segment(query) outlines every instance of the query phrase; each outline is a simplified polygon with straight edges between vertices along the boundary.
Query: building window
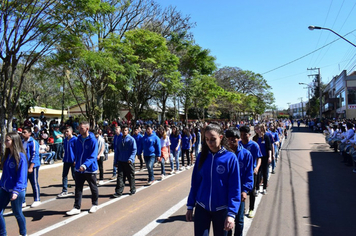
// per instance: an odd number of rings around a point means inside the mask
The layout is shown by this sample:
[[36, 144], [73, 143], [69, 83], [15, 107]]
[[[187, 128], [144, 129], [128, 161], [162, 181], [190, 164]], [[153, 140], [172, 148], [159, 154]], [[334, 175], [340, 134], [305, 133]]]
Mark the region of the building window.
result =
[[346, 105], [345, 94], [345, 90], [341, 91], [341, 92], [338, 97], [339, 99], [339, 107], [347, 106]]
[[355, 104], [356, 104], [356, 87], [350, 87], [346, 90], [348, 90], [348, 105]]

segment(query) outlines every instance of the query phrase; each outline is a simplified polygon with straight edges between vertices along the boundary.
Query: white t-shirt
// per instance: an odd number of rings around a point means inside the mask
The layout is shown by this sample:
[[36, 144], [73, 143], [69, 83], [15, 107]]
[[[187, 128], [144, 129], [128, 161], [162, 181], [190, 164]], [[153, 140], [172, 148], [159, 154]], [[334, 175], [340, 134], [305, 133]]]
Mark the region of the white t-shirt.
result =
[[161, 147], [170, 146], [170, 140], [168, 135], [167, 134], [166, 139], [163, 139], [163, 136], [161, 139]]

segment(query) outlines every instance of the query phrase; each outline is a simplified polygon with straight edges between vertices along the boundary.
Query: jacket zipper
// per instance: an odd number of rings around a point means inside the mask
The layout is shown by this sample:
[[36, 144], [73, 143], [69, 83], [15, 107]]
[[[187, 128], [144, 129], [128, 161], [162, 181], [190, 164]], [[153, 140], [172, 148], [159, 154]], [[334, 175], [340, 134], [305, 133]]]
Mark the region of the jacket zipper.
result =
[[212, 191], [212, 187], [213, 175], [212, 177], [213, 171], [213, 166], [215, 154], [212, 154], [213, 159], [212, 157], [211, 170], [211, 181], [210, 194], [209, 203], [209, 207], [210, 211], [212, 211], [211, 202]]

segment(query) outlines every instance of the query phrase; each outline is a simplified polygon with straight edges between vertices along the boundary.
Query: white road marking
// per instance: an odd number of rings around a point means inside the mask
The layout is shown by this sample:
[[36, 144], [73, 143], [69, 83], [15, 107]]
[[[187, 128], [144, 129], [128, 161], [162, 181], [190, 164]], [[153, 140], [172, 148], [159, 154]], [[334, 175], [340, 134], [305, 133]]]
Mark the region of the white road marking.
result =
[[166, 219], [177, 211], [183, 206], [185, 205], [187, 201], [187, 197], [186, 197], [179, 202], [164, 213], [157, 218], [151, 222], [138, 232], [132, 236], [139, 236], [146, 235], [152, 231], [154, 229], [160, 224], [164, 222]]

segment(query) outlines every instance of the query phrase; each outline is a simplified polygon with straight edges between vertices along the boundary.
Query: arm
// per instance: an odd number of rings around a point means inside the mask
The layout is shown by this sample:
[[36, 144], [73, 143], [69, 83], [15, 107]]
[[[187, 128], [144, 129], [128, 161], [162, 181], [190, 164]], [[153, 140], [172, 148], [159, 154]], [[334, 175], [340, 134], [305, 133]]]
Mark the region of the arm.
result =
[[137, 146], [135, 141], [132, 137], [130, 144], [131, 144], [131, 149], [132, 151], [128, 161], [128, 163], [134, 163], [136, 154], [137, 152]]
[[26, 188], [27, 180], [27, 174], [28, 170], [27, 161], [25, 155], [22, 153], [20, 153], [20, 159], [18, 168], [17, 173], [17, 179], [16, 184], [13, 189], [13, 194], [11, 200], [15, 200], [17, 197], [20, 191], [21, 191]]
[[84, 162], [81, 166], [80, 169], [80, 171], [84, 171], [85, 170], [96, 161], [97, 156], [98, 152], [98, 148], [97, 141], [96, 139], [92, 139], [92, 144], [91, 142], [90, 150], [88, 150], [90, 153], [90, 155]]
[[105, 148], [105, 142], [100, 141], [102, 142], [102, 144], [101, 151], [100, 149], [97, 157], [97, 160], [99, 160], [101, 156], [105, 155], [104, 154]]

